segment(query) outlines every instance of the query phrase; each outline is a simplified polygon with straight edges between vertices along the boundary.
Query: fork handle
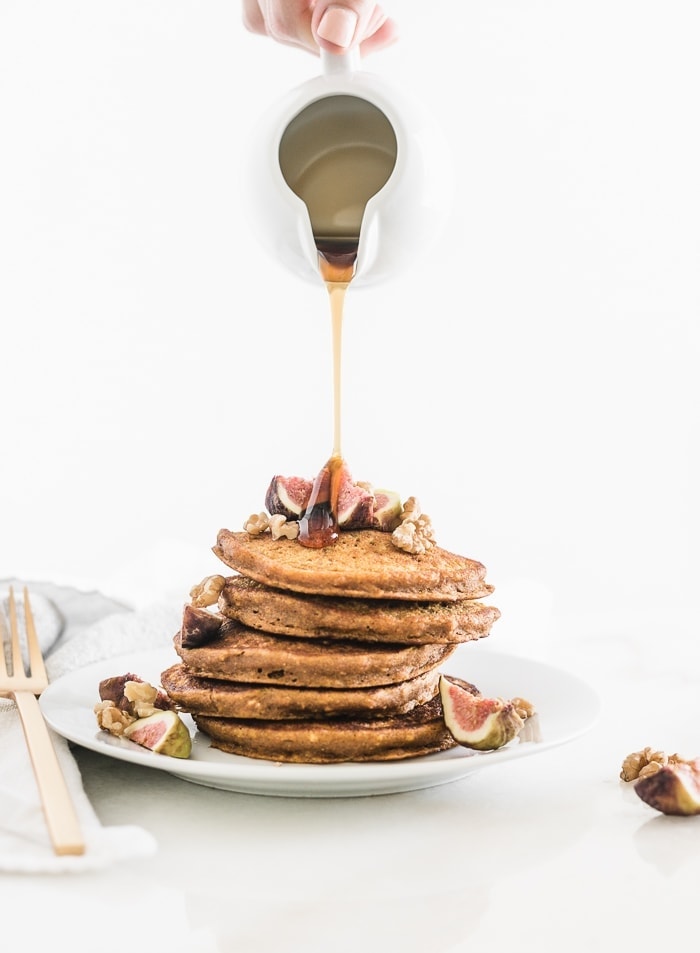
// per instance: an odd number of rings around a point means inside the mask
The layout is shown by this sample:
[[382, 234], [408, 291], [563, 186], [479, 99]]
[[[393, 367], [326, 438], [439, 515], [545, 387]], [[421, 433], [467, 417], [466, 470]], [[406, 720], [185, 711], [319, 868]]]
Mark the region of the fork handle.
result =
[[15, 697], [33, 767], [49, 833], [55, 855], [80, 855], [85, 853], [85, 845], [76, 813], [45, 721], [36, 697], [31, 692], [16, 692]]

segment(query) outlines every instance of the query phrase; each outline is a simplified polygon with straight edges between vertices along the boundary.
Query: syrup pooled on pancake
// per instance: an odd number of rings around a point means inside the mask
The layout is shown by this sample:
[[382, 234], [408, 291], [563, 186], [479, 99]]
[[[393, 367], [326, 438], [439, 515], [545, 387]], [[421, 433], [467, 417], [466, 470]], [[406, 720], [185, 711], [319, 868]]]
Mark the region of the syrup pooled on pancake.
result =
[[299, 521], [299, 529], [298, 542], [307, 548], [320, 549], [335, 543], [338, 538], [338, 500], [341, 471], [343, 464], [342, 456], [334, 454], [322, 469], [315, 479], [309, 501]]

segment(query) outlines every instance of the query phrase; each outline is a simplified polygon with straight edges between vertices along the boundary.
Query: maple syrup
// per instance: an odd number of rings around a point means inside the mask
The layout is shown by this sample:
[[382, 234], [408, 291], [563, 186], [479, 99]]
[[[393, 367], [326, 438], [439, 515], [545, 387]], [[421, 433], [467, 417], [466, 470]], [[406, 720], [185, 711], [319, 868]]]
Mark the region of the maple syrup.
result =
[[341, 249], [335, 251], [326, 246], [323, 252], [319, 247], [319, 269], [328, 290], [331, 308], [333, 351], [333, 407], [334, 411], [333, 442], [333, 453], [316, 478], [309, 500], [300, 521], [299, 542], [309, 548], [322, 548], [335, 542], [339, 534], [337, 508], [340, 480], [344, 466], [341, 435], [341, 380], [342, 358], [342, 330], [345, 295], [353, 276], [357, 251], [357, 242], [352, 250], [345, 243]]
[[306, 205], [318, 256], [319, 270], [328, 290], [331, 310], [333, 349], [333, 450], [331, 456], [316, 478], [308, 504], [300, 519], [299, 543], [310, 548], [324, 548], [338, 539], [337, 503], [340, 483], [344, 468], [341, 445], [341, 372], [342, 330], [345, 295], [355, 273], [362, 221], [367, 203], [388, 181], [395, 167], [398, 147], [394, 129], [382, 111], [361, 97], [338, 95], [319, 99], [302, 110], [286, 128], [279, 147], [280, 168], [287, 184]]
[[332, 544], [338, 539], [339, 532], [337, 514], [338, 493], [344, 462], [342, 456], [333, 454], [315, 479], [311, 494], [304, 513], [299, 522], [299, 543], [308, 548], [323, 548]]

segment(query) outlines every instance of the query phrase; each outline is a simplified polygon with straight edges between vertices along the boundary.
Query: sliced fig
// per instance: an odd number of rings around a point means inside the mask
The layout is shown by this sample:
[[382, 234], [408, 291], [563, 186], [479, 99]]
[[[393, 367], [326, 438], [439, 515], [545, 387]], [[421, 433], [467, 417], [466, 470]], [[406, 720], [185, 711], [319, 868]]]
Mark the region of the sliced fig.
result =
[[313, 481], [298, 477], [287, 477], [276, 474], [272, 479], [266, 493], [265, 500], [266, 509], [270, 515], [283, 515], [289, 520], [297, 520], [303, 513], [309, 500], [313, 486]]
[[124, 730], [124, 737], [155, 752], [177, 758], [188, 758], [191, 752], [192, 744], [190, 733], [186, 725], [175, 711], [170, 710], [153, 714], [135, 721]]
[[700, 814], [700, 758], [693, 761], [671, 764], [663, 767], [655, 773], [641, 779], [634, 786], [635, 793], [646, 803], [656, 810], [668, 815], [690, 816]]
[[338, 499], [338, 522], [340, 527], [347, 530], [358, 529], [379, 529], [385, 531], [393, 531], [400, 521], [402, 505], [400, 496], [393, 491], [383, 489], [375, 490], [369, 484], [354, 482], [346, 466], [342, 476]]
[[341, 479], [338, 495], [337, 506], [337, 513], [338, 525], [345, 530], [364, 529], [369, 528], [373, 525], [374, 511], [374, 496], [364, 488], [354, 483], [349, 473], [346, 472]]
[[401, 515], [403, 507], [400, 495], [394, 491], [385, 489], [378, 489], [374, 491], [374, 516], [373, 523], [374, 527], [380, 530], [388, 532], [393, 532], [399, 524], [401, 520]]
[[[348, 467], [344, 462], [339, 477], [337, 505], [337, 525], [344, 530], [378, 529], [392, 532], [400, 522], [402, 504], [399, 495], [393, 491], [384, 489], [373, 491], [368, 485], [354, 482]], [[265, 505], [269, 515], [283, 515], [287, 520], [295, 521], [302, 517], [309, 503], [314, 485], [314, 481], [298, 477], [275, 475], [272, 479], [265, 495]]]
[[212, 641], [218, 637], [224, 620], [221, 615], [187, 604], [184, 606], [181, 630], [181, 642], [184, 647], [196, 647]]
[[439, 682], [439, 691], [442, 703], [445, 723], [456, 742], [465, 747], [483, 751], [499, 749], [512, 740], [518, 735], [524, 724], [523, 720], [517, 713], [512, 703], [501, 698], [496, 698], [475, 694], [456, 679], [441, 674]]

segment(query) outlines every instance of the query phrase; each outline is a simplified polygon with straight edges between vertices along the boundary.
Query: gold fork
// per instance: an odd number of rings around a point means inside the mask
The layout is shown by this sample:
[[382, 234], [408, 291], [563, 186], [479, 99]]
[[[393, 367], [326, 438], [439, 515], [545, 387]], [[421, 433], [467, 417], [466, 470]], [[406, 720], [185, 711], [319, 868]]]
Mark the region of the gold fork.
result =
[[2, 634], [0, 632], [0, 692], [14, 697], [20, 716], [54, 852], [58, 855], [77, 855], [85, 853], [85, 845], [72, 801], [45, 721], [38, 703], [38, 697], [49, 684], [32, 614], [28, 590], [24, 587], [24, 616], [29, 665], [26, 673], [22, 657], [15, 599], [12, 587], [9, 592], [9, 612], [12, 673], [8, 673]]

